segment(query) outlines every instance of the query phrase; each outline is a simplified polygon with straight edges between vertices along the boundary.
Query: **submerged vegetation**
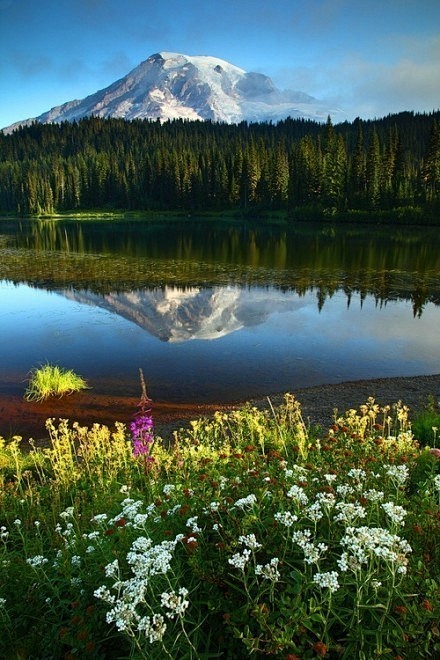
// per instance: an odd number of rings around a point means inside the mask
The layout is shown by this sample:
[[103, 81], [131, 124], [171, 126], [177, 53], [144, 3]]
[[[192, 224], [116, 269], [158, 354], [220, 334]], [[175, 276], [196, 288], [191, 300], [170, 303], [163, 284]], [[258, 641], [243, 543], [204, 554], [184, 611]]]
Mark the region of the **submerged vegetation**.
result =
[[437, 223], [440, 206], [440, 115], [439, 111], [428, 114], [405, 112], [374, 120], [346, 122], [333, 126], [330, 117], [325, 125], [309, 120], [288, 118], [275, 124], [242, 122], [238, 126], [208, 122], [175, 120], [162, 123], [158, 121], [87, 118], [78, 122], [44, 125], [35, 123], [6, 135], [0, 132], [0, 212], [37, 215], [57, 214], [64, 211], [119, 210], [178, 211], [186, 213], [231, 212], [251, 217], [278, 214], [304, 220], [340, 219], [419, 224]]
[[439, 655], [439, 515], [440, 479], [438, 458], [414, 438], [406, 407], [401, 403], [381, 408], [371, 399], [359, 409], [337, 415], [327, 433], [305, 425], [298, 400], [286, 394], [284, 405], [264, 411], [249, 407], [192, 422], [187, 430], [176, 432], [171, 446], [153, 435], [150, 401], [143, 397], [130, 434], [124, 425], [83, 427], [65, 420], [47, 420], [50, 446], [23, 451], [18, 437], [0, 445], [0, 546], [2, 570], [0, 585], [0, 653], [1, 657], [174, 658], [240, 658], [244, 657], [309, 658], [433, 658]]
[[46, 364], [36, 368], [31, 372], [29, 382], [25, 394], [26, 401], [42, 401], [50, 397], [55, 396], [59, 397], [86, 389], [88, 387], [86, 381], [72, 370], [63, 369], [57, 365]]

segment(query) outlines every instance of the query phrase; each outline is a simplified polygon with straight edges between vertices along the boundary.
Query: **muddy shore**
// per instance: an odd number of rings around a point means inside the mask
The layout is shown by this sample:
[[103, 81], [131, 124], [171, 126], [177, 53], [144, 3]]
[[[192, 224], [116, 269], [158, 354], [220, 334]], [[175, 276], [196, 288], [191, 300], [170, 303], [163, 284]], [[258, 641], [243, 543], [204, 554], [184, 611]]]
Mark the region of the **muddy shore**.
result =
[[[132, 419], [137, 407], [138, 399], [133, 397], [101, 395], [91, 390], [58, 399], [51, 399], [43, 403], [28, 402], [19, 396], [0, 395], [0, 436], [7, 438], [19, 434], [25, 443], [30, 437], [41, 442], [47, 437], [45, 425], [46, 418], [64, 418], [90, 426], [95, 422], [113, 427], [116, 420], [128, 424]], [[351, 408], [357, 408], [371, 396], [381, 405], [392, 404], [400, 400], [410, 408], [411, 415], [424, 408], [430, 396], [440, 401], [440, 374], [426, 376], [387, 378], [346, 382], [335, 384], [293, 389], [291, 392], [301, 404], [304, 419], [327, 428], [332, 422], [335, 407], [341, 414]], [[179, 404], [156, 401], [152, 405], [156, 432], [163, 437], [171, 437], [173, 431], [186, 426], [191, 420], [211, 415], [218, 410], [229, 410], [242, 406], [246, 401], [229, 404], [198, 404], [194, 402]], [[270, 406], [267, 398], [249, 399], [251, 404], [260, 407]], [[270, 401], [274, 407], [283, 402], [284, 392], [270, 397]]]

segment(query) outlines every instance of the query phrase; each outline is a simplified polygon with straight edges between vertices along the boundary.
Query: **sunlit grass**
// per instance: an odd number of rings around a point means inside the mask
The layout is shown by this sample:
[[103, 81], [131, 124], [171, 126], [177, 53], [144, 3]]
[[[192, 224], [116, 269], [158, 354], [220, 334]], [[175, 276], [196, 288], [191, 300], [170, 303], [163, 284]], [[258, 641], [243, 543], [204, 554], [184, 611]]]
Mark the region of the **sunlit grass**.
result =
[[80, 376], [71, 370], [67, 370], [55, 365], [46, 364], [31, 371], [30, 378], [25, 394], [25, 399], [29, 401], [42, 401], [53, 396], [62, 396], [83, 390], [88, 388], [86, 381]]

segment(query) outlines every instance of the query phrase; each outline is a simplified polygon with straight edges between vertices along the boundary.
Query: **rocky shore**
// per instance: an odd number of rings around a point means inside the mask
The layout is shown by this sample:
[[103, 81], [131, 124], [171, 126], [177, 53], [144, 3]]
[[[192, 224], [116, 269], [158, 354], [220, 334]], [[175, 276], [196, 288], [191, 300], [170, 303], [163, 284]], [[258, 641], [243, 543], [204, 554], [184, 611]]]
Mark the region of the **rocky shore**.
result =
[[[410, 408], [410, 416], [423, 409], [432, 395], [436, 401], [440, 401], [440, 374], [426, 376], [385, 378], [347, 382], [303, 388], [292, 388], [290, 392], [300, 402], [304, 419], [312, 425], [319, 424], [326, 430], [332, 423], [335, 407], [341, 415], [351, 408], [359, 408], [371, 395], [380, 406], [391, 405], [400, 400]], [[129, 424], [137, 408], [138, 398], [122, 396], [104, 396], [91, 390], [66, 397], [51, 399], [44, 403], [28, 402], [21, 396], [0, 395], [0, 435], [6, 438], [19, 434], [25, 441], [32, 436], [36, 441], [46, 439], [45, 420], [50, 417], [64, 418], [90, 426], [95, 422], [112, 426], [116, 420]], [[236, 402], [232, 404], [200, 404], [196, 402], [181, 404], [153, 401], [153, 414], [156, 433], [164, 438], [172, 438], [173, 431], [187, 426], [191, 420], [210, 416], [217, 410], [230, 410], [243, 406], [247, 401]], [[251, 405], [268, 408], [270, 404], [267, 397], [248, 400]], [[275, 407], [283, 402], [285, 392], [269, 396], [271, 404]]]
[[[373, 397], [380, 406], [391, 405], [399, 400], [409, 407], [412, 414], [422, 410], [427, 404], [429, 397], [433, 396], [436, 402], [440, 401], [440, 374], [425, 376], [385, 378], [345, 382], [337, 384], [322, 385], [292, 391], [296, 398], [301, 404], [304, 419], [309, 420], [311, 424], [319, 424], [325, 429], [333, 422], [333, 412], [336, 407], [340, 415], [351, 408], [357, 408], [362, 404], [366, 402], [369, 397]], [[270, 398], [272, 405], [276, 406], [283, 402], [283, 395], [277, 395]], [[263, 401], [256, 400], [253, 405], [264, 405]]]

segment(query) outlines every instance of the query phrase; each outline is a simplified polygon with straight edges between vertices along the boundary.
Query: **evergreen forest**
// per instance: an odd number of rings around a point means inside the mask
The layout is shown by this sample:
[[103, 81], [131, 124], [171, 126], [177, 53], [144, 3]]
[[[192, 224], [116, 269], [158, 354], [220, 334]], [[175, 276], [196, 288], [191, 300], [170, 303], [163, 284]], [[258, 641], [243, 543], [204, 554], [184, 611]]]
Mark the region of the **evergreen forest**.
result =
[[235, 125], [187, 120], [159, 121], [86, 118], [77, 122], [45, 125], [36, 122], [7, 134], [0, 133], [0, 212], [24, 215], [41, 215], [75, 211], [136, 210], [193, 213], [234, 211], [246, 216], [263, 216], [276, 211], [295, 218], [356, 217], [396, 218], [419, 222], [438, 222], [440, 206], [440, 111], [423, 114], [404, 112], [373, 120], [360, 120], [333, 125], [330, 117], [322, 124], [309, 120], [288, 118], [276, 124], [243, 122]]

